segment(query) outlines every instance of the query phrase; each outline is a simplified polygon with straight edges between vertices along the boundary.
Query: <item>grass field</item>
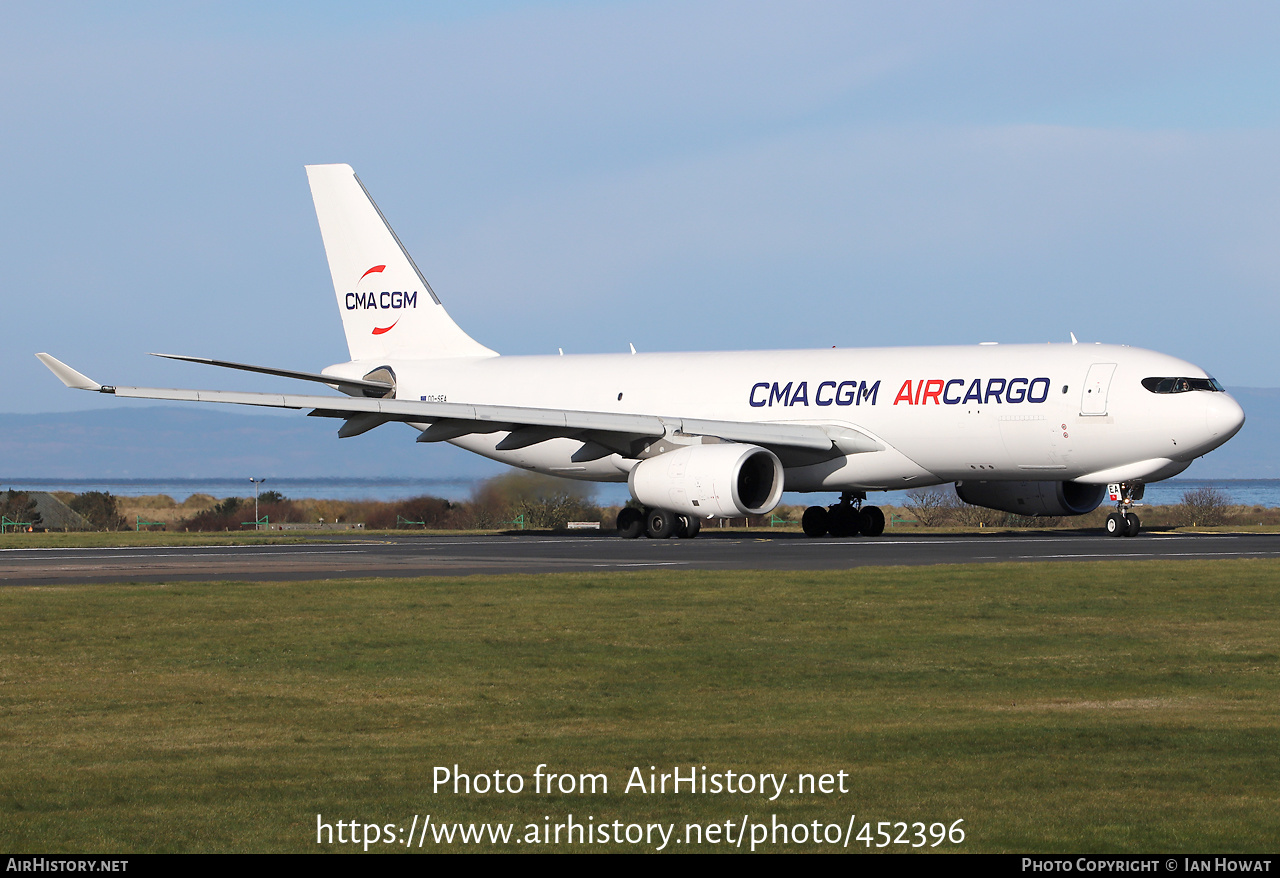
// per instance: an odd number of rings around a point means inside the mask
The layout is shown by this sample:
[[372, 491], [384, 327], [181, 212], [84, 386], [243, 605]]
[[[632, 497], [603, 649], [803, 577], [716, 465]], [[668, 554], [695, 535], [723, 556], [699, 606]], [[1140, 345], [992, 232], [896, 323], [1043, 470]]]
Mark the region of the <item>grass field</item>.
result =
[[[202, 533], [147, 532], [117, 531], [118, 532], [25, 533], [7, 534], [0, 538], [0, 549], [129, 547], [150, 546], [236, 545], [254, 545], [295, 543], [304, 541], [306, 536], [284, 532]], [[348, 535], [342, 532], [336, 532], [336, 540]]]
[[[865, 568], [841, 573], [650, 573], [260, 584], [103, 585], [0, 590], [0, 847], [13, 852], [316, 851], [316, 818], [405, 827], [419, 814], [437, 821], [502, 821], [541, 828], [573, 814], [579, 822], [668, 823], [742, 821], [837, 824], [963, 822], [965, 852], [1273, 852], [1280, 832], [1280, 562], [1187, 562]], [[845, 794], [652, 794], [624, 791], [631, 767], [761, 773], [847, 773]], [[519, 794], [457, 795], [432, 789], [434, 768], [456, 764], [469, 774], [520, 773], [528, 786]], [[535, 794], [533, 776], [540, 762], [551, 772], [606, 774], [609, 792]], [[762, 850], [831, 850], [829, 846], [766, 844]], [[589, 849], [650, 850], [653, 845], [600, 845]]]

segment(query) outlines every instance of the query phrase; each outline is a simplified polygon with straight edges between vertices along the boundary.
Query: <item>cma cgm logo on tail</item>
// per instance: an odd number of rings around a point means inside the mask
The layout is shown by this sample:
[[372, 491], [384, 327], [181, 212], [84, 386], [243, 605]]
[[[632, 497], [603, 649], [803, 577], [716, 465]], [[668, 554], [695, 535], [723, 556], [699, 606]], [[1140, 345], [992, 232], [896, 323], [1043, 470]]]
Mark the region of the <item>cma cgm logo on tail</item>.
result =
[[[904, 381], [891, 405], [964, 404], [990, 405], [994, 404], [1044, 403], [1048, 397], [1050, 381], [1047, 377], [1017, 378], [964, 379], [925, 379]], [[760, 382], [753, 385], [749, 394], [749, 402], [752, 407], [795, 406], [846, 406], [877, 405], [881, 381], [820, 381], [811, 388], [809, 381], [780, 383]]]
[[[347, 310], [397, 310], [416, 307], [418, 291], [378, 291], [353, 291], [345, 294], [345, 306]], [[357, 286], [371, 275], [380, 274], [385, 270], [386, 265], [375, 265], [366, 271], [357, 282]], [[381, 327], [375, 326], [372, 331], [372, 335], [381, 335], [391, 330], [400, 321], [398, 316], [389, 324]]]

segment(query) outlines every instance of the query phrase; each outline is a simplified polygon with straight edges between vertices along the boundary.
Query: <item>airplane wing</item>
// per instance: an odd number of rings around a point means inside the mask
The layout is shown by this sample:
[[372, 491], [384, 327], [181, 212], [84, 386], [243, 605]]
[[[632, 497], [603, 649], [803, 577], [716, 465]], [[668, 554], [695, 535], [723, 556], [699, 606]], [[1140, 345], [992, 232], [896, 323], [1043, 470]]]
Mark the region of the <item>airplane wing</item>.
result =
[[[412, 423], [422, 429], [419, 442], [445, 441], [469, 434], [503, 432], [510, 433], [496, 446], [502, 450], [512, 450], [555, 438], [573, 438], [585, 441], [579, 460], [595, 459], [614, 452], [629, 456], [638, 455], [651, 440], [678, 434], [760, 445], [795, 461], [816, 462], [840, 455], [881, 450], [884, 446], [870, 437], [844, 426], [726, 421], [648, 415], [359, 397], [118, 386], [98, 383], [44, 352], [36, 355], [68, 387], [130, 398], [224, 403], [293, 409], [310, 409], [309, 415], [346, 419], [338, 434], [342, 438], [358, 435], [383, 424], [396, 421]], [[226, 363], [229, 367], [328, 383], [347, 383], [353, 391], [387, 387], [376, 382], [353, 382], [318, 374]], [[172, 357], [219, 365], [224, 362], [198, 358]]]

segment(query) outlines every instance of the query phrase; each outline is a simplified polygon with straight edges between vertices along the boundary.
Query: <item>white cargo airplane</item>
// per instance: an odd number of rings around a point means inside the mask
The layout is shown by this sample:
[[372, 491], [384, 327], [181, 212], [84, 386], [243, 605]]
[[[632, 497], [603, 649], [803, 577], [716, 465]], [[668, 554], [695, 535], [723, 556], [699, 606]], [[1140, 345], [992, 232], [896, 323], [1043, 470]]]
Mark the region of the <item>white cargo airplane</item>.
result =
[[953, 482], [967, 503], [1028, 515], [1080, 515], [1094, 510], [1108, 493], [1118, 507], [1106, 524], [1110, 534], [1133, 536], [1141, 526], [1131, 510], [1146, 483], [1171, 477], [1236, 434], [1245, 420], [1241, 407], [1201, 368], [1168, 355], [1122, 346], [1074, 343], [870, 349], [503, 357], [469, 337], [451, 318], [349, 165], [307, 167], [307, 171], [351, 358], [315, 374], [168, 354], [177, 359], [327, 384], [346, 396], [187, 390], [101, 385], [45, 353], [36, 355], [69, 387], [129, 397], [309, 409], [311, 415], [344, 419], [337, 435], [347, 439], [394, 420], [414, 427], [419, 442], [445, 441], [504, 463], [571, 479], [626, 482], [643, 509], [624, 508], [616, 524], [623, 537], [695, 536], [703, 519], [766, 514], [777, 505], [783, 491], [840, 493], [837, 504], [807, 509], [802, 524], [808, 535], [880, 535], [885, 525], [881, 510], [865, 503], [867, 492], [907, 489]]

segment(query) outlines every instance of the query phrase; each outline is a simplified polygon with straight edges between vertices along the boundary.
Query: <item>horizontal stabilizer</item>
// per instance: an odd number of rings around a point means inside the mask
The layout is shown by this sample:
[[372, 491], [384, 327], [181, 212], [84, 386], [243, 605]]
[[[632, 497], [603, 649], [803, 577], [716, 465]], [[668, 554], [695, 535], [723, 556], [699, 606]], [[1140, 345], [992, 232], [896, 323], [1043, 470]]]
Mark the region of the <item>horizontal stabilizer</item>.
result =
[[393, 389], [393, 385], [388, 382], [343, 378], [325, 374], [275, 368], [183, 355], [152, 353], [151, 355], [163, 358], [210, 365], [244, 371], [322, 383], [336, 387], [353, 395], [361, 395], [367, 391], [381, 395]]

